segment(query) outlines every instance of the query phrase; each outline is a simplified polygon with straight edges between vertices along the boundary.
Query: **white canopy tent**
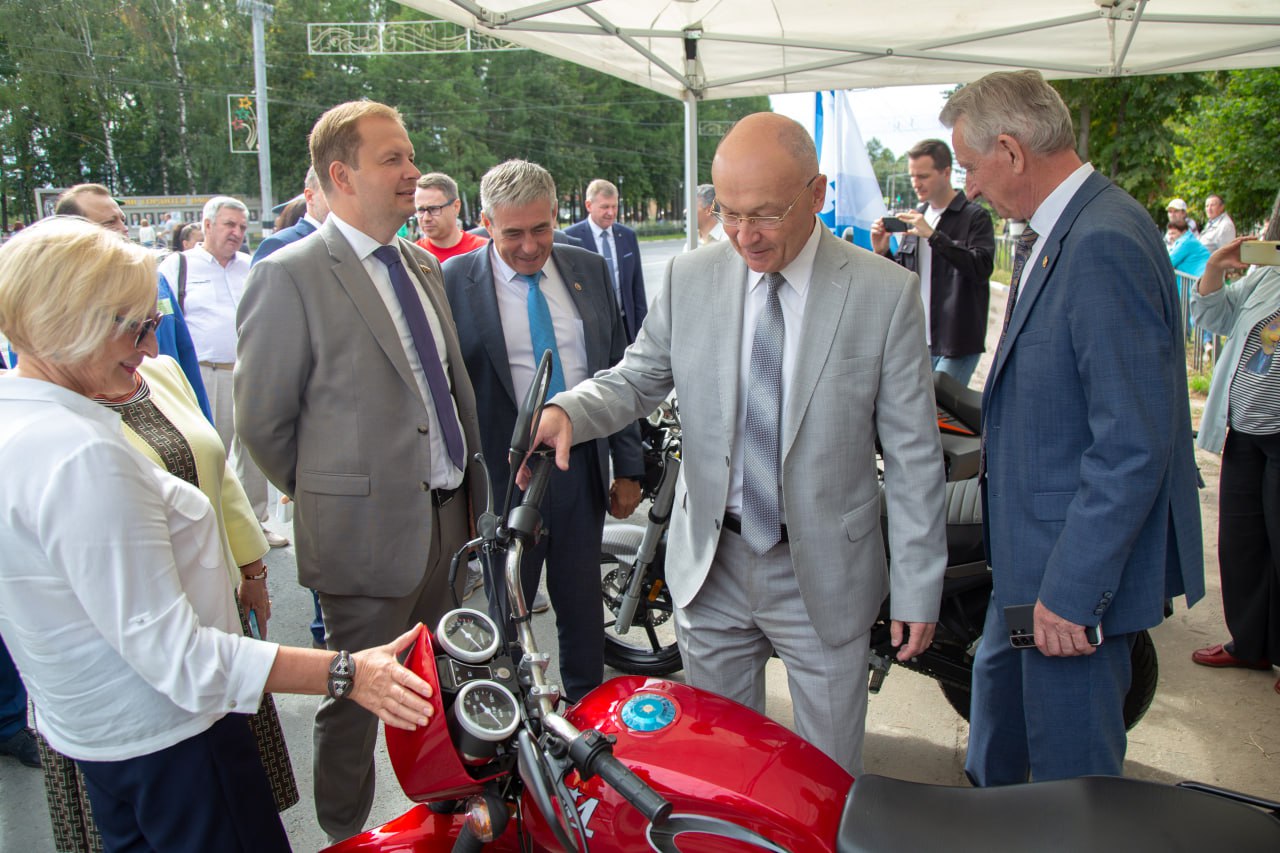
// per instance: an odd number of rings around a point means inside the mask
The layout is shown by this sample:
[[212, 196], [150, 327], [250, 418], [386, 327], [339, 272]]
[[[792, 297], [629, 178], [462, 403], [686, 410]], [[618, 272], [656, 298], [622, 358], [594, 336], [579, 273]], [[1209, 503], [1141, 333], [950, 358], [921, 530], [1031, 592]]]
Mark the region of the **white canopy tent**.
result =
[[608, 73], [684, 101], [686, 108], [686, 186], [691, 211], [696, 183], [698, 100], [834, 89], [972, 81], [994, 70], [1036, 68], [1051, 78], [1110, 77], [1280, 65], [1280, 0], [1024, 0], [980, 3], [973, 0], [933, 0], [915, 10], [860, 0], [474, 0], [399, 0], [402, 4], [534, 50]]

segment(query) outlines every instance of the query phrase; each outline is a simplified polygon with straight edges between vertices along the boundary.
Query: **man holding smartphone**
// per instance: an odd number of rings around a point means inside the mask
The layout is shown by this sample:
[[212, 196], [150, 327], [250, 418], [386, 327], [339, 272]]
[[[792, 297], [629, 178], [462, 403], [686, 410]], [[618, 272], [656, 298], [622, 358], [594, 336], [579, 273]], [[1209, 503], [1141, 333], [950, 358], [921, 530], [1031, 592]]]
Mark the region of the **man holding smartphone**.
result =
[[[874, 222], [871, 231], [873, 249], [919, 275], [926, 333], [934, 371], [947, 373], [963, 384], [967, 384], [985, 348], [989, 299], [989, 278], [993, 268], [995, 243], [991, 217], [984, 208], [968, 200], [963, 192], [951, 187], [951, 152], [944, 141], [927, 138], [908, 151], [909, 177], [921, 203], [916, 210]], [[890, 247], [889, 231], [903, 231], [896, 254]]]

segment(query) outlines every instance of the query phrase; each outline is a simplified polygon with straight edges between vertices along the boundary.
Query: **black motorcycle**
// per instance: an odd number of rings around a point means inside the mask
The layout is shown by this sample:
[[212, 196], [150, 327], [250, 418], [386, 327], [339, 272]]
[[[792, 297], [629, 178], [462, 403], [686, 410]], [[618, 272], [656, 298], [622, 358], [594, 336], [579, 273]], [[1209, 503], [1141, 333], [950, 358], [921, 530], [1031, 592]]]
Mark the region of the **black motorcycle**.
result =
[[[931, 647], [907, 662], [897, 662], [890, 634], [889, 601], [885, 602], [871, 630], [870, 693], [877, 693], [894, 663], [935, 679], [950, 704], [967, 721], [969, 716], [974, 654], [980, 641], [993, 583], [983, 548], [980, 490], [976, 477], [980, 437], [980, 394], [964, 387], [945, 374], [934, 374], [937, 411], [947, 475], [945, 509], [948, 560], [936, 632]], [[609, 666], [626, 673], [654, 676], [668, 675], [683, 668], [675, 634], [672, 601], [665, 582], [666, 537], [680, 463], [680, 430], [676, 406], [665, 404], [641, 425], [647, 472], [641, 489], [652, 502], [646, 525], [614, 521], [605, 526], [601, 562], [603, 604], [606, 609], [605, 660]], [[1152, 704], [1158, 680], [1158, 657], [1149, 632], [1137, 632], [1131, 653], [1132, 681], [1124, 703], [1124, 717], [1127, 729], [1137, 724]], [[887, 512], [882, 498], [881, 521], [887, 550]]]

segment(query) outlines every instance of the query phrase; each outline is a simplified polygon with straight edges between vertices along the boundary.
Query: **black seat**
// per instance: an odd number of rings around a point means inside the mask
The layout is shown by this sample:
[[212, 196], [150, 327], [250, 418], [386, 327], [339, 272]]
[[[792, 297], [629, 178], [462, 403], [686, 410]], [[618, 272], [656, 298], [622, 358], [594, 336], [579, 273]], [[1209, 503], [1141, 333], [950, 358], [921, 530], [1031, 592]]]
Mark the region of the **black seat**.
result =
[[1263, 811], [1219, 796], [1146, 781], [1102, 776], [997, 788], [970, 788], [927, 785], [865, 774], [856, 780], [846, 801], [837, 843], [838, 853], [883, 853], [887, 851], [944, 851], [948, 853], [1010, 851], [1090, 853], [1161, 853], [1225, 851], [1244, 853], [1280, 851], [1280, 821]]
[[[985, 569], [985, 554], [982, 527], [982, 512], [980, 486], [977, 478], [945, 483], [944, 513], [948, 555], [947, 566], [954, 567], [980, 562]], [[886, 549], [888, 553], [888, 527], [886, 494], [882, 483], [880, 495], [881, 525]]]

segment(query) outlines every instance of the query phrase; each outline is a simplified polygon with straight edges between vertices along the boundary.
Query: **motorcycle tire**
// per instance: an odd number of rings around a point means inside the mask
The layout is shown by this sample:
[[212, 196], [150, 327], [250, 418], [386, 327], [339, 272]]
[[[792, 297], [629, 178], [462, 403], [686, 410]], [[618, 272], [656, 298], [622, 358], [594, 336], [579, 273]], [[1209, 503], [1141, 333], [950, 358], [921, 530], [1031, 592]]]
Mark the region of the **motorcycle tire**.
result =
[[630, 630], [619, 636], [614, 629], [620, 593], [619, 581], [630, 567], [612, 554], [601, 554], [602, 595], [605, 612], [604, 657], [606, 665], [623, 673], [648, 676], [666, 676], [682, 669], [682, 662], [675, 636], [672, 599], [664, 583], [654, 596], [651, 583], [646, 583]]
[[[1125, 698], [1123, 712], [1126, 730], [1132, 730], [1144, 716], [1153, 701], [1157, 686], [1159, 673], [1157, 652], [1153, 641], [1146, 630], [1136, 633], [1131, 655], [1132, 678], [1130, 688]], [[971, 688], [940, 681], [939, 686], [951, 706], [967, 722], [970, 718]]]

